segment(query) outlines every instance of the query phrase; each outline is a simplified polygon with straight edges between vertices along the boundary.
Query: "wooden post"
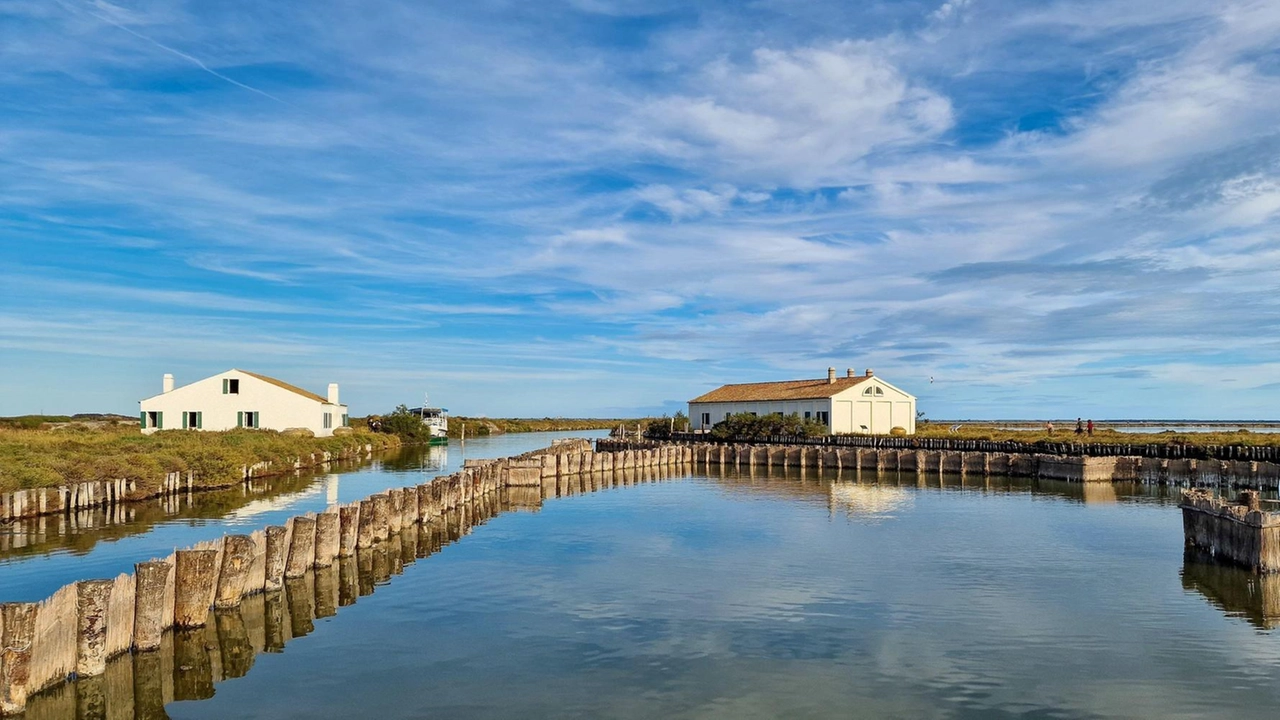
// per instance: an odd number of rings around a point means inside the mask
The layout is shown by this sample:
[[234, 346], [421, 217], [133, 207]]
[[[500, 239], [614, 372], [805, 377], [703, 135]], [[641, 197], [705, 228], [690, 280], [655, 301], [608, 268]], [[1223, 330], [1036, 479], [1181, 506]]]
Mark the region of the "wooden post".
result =
[[229, 535], [224, 538], [222, 566], [218, 578], [218, 582], [214, 605], [219, 608], [227, 608], [239, 605], [244, 594], [250, 569], [257, 547], [249, 535]]
[[175, 627], [184, 628], [201, 627], [206, 624], [215, 590], [219, 572], [216, 562], [218, 552], [208, 548], [207, 550], [180, 550], [175, 552], [175, 589], [174, 622]]
[[387, 538], [391, 535], [399, 533], [402, 527], [403, 516], [404, 494], [403, 490], [398, 488], [387, 490], [388, 503], [387, 524]]
[[357, 543], [357, 534], [360, 517], [360, 503], [355, 503], [339, 507], [340, 527], [340, 539], [338, 555], [343, 558], [354, 556]]
[[108, 603], [114, 582], [110, 580], [90, 580], [76, 583], [77, 613], [77, 653], [76, 672], [78, 676], [89, 677], [100, 675], [105, 672], [107, 656], [106, 649]]
[[316, 521], [314, 517], [302, 516], [293, 519], [293, 530], [290, 549], [285, 571], [285, 578], [293, 578], [302, 577], [311, 567], [314, 563], [315, 553]]
[[409, 528], [420, 520], [418, 493], [416, 487], [406, 487], [402, 489], [402, 508], [401, 529]]
[[38, 604], [34, 603], [0, 603], [0, 715], [20, 714], [25, 708], [30, 688], [30, 670]]
[[320, 513], [316, 518], [316, 525], [314, 563], [315, 567], [330, 567], [339, 553], [341, 539], [340, 534], [340, 516], [337, 511]]
[[431, 484], [422, 484], [417, 486], [416, 491], [418, 506], [418, 512], [420, 521], [427, 522], [435, 517], [435, 510], [432, 501]]
[[133, 648], [137, 651], [151, 651], [160, 647], [165, 627], [166, 610], [165, 606], [166, 588], [171, 568], [170, 563], [159, 561], [152, 561], [135, 564], [135, 613], [133, 635]]
[[374, 544], [376, 537], [374, 529], [375, 517], [374, 499], [368, 498], [359, 502], [357, 536], [356, 548], [360, 549], [369, 548]]
[[375, 542], [385, 541], [389, 536], [391, 501], [390, 497], [386, 492], [372, 496], [373, 506], [373, 529]]
[[266, 540], [265, 573], [264, 590], [268, 592], [280, 591], [283, 587], [283, 578], [287, 560], [288, 548], [286, 544], [286, 528], [281, 526], [269, 526], [265, 528]]

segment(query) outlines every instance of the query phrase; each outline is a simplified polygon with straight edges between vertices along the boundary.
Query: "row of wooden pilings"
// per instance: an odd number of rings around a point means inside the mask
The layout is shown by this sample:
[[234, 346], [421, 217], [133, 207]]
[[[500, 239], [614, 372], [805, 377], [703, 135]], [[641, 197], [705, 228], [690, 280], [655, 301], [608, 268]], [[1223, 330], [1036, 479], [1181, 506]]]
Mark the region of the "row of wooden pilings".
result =
[[[200, 478], [192, 471], [167, 473], [157, 488], [140, 491], [136, 480], [124, 478], [98, 481], [88, 481], [59, 487], [24, 489], [0, 494], [0, 523], [62, 513], [72, 513], [149, 499], [170, 497], [192, 492], [197, 489], [219, 489], [203, 486]], [[347, 452], [337, 453], [323, 451], [289, 460], [284, 470], [268, 460], [242, 467], [240, 482], [248, 482], [257, 477], [300, 469], [360, 455], [369, 455], [373, 449], [372, 444], [364, 444]]]
[[1260, 461], [1171, 459], [1148, 457], [1100, 457], [1010, 453], [851, 447], [827, 447], [816, 445], [782, 445], [734, 443], [697, 443], [665, 444], [619, 440], [600, 440], [596, 447], [618, 451], [624, 448], [682, 447], [690, 449], [696, 463], [744, 468], [771, 467], [847, 471], [901, 472], [1042, 478], [1078, 482], [1134, 481], [1154, 484], [1219, 485], [1247, 488], [1274, 489], [1280, 487], [1280, 464]]
[[0, 716], [22, 713], [31, 695], [76, 679], [102, 676], [110, 658], [126, 653], [149, 653], [161, 647], [167, 631], [204, 627], [216, 609], [236, 607], [247, 597], [280, 591], [288, 581], [376, 547], [405, 530], [490, 498], [504, 489], [544, 485], [544, 479], [649, 468], [675, 467], [692, 459], [689, 453], [671, 449], [593, 453], [584, 442], [564, 444], [515, 458], [469, 462], [462, 471], [415, 486], [390, 489], [353, 503], [333, 506], [322, 513], [293, 517], [284, 526], [270, 526], [248, 535], [232, 535], [172, 553], [168, 558], [138, 563], [134, 572], [111, 579], [81, 581], [65, 586], [40, 603], [0, 603]]

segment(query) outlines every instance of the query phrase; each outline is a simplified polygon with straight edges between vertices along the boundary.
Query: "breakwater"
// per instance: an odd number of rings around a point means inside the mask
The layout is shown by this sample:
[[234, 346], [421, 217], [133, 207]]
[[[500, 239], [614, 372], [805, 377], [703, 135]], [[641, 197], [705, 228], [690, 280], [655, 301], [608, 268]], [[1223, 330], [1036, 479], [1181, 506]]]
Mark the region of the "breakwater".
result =
[[1215, 558], [1262, 573], [1280, 572], [1280, 513], [1263, 511], [1258, 493], [1250, 490], [1241, 492], [1235, 502], [1203, 490], [1191, 489], [1184, 491], [1180, 505], [1183, 515], [1184, 538], [1188, 547], [1202, 550]]
[[[908, 436], [900, 437], [877, 435], [827, 435], [814, 437], [796, 436], [769, 436], [755, 441], [762, 444], [811, 446], [829, 448], [854, 448], [1021, 454], [1041, 454], [1100, 457], [1135, 457], [1176, 460], [1229, 460], [1280, 463], [1280, 446], [1231, 444], [1135, 443], [1078, 442], [1073, 440], [1025, 442], [1010, 440], [986, 440]], [[649, 440], [684, 443], [738, 444], [736, 440], [717, 440], [700, 433], [670, 433], [655, 428], [648, 435]]]
[[[167, 558], [138, 563], [133, 574], [69, 584], [40, 603], [0, 603], [0, 714], [24, 713], [33, 694], [79, 698], [81, 686], [111, 687], [107, 672], [114, 658], [130, 656], [133, 669], [140, 663], [163, 663], [180, 653], [199, 653], [206, 644], [195, 641], [228, 610], [244, 606], [246, 599], [265, 595], [268, 599], [303, 581], [297, 596], [308, 607], [333, 607], [331, 591], [322, 599], [305, 588], [337, 566], [339, 589], [342, 583], [342, 567], [355, 557], [358, 583], [362, 552], [371, 564], [381, 556], [391, 561], [391, 551], [398, 542], [403, 550], [407, 535], [450, 522], [450, 518], [481, 517], [494, 503], [535, 507], [544, 497], [626, 484], [688, 466], [693, 455], [679, 448], [592, 452], [587, 441], [577, 441], [503, 460], [469, 461], [462, 471], [415, 486], [390, 489], [353, 503], [290, 519], [285, 525], [268, 527], [247, 535], [231, 535], [170, 554]], [[211, 655], [203, 659], [169, 660], [170, 668], [212, 667]], [[296, 616], [310, 623], [303, 610]], [[96, 706], [98, 695], [86, 701]], [[162, 683], [159, 698], [166, 702]]]
[[[811, 468], [841, 472], [904, 472], [1041, 478], [1077, 482], [1103, 482], [1122, 481], [1182, 485], [1214, 485], [1260, 489], [1280, 489], [1280, 462], [1106, 455], [1100, 456], [972, 450], [903, 449], [895, 447], [865, 447], [856, 445], [683, 442], [599, 440], [596, 449], [618, 451], [625, 448], [652, 449], [667, 447], [688, 448], [697, 463], [745, 468], [752, 467]], [[832, 440], [860, 439], [841, 436]]]
[[156, 499], [170, 499], [198, 492], [222, 490], [240, 483], [248, 485], [256, 479], [323, 465], [336, 461], [372, 457], [373, 445], [365, 444], [337, 453], [323, 451], [293, 458], [279, 464], [267, 461], [241, 467], [238, 478], [229, 483], [208, 483], [198, 472], [168, 472], [159, 486], [153, 489], [140, 489], [136, 480], [123, 478], [70, 484], [58, 487], [23, 489], [0, 494], [0, 524], [59, 514], [75, 514], [89, 510], [122, 508], [133, 502]]

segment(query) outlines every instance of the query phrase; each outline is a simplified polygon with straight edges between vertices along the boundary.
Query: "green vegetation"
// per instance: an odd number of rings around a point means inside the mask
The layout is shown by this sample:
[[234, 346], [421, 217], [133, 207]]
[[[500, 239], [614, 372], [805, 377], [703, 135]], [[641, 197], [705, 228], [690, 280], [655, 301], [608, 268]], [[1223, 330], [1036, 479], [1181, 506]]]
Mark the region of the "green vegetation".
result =
[[784, 415], [780, 413], [776, 413], [760, 416], [750, 413], [740, 413], [731, 415], [713, 426], [710, 432], [711, 437], [719, 439], [756, 440], [772, 435], [783, 435], [813, 437], [827, 434], [827, 426], [812, 419], [803, 419], [797, 414]]
[[145, 437], [136, 426], [109, 425], [100, 428], [77, 423], [53, 429], [35, 430], [0, 427], [0, 491], [126, 478], [137, 481], [139, 492], [148, 492], [160, 486], [168, 472], [195, 471], [201, 487], [222, 487], [240, 480], [243, 467], [267, 460], [280, 464], [295, 458], [326, 451], [336, 455], [370, 443], [378, 450], [400, 446], [398, 436], [359, 432], [327, 438], [288, 435], [266, 430], [237, 430], [222, 432], [163, 431]]
[[425, 425], [421, 417], [409, 411], [408, 406], [401, 404], [393, 412], [380, 418], [381, 423], [379, 432], [395, 435], [407, 444], [425, 443], [430, 441], [431, 437], [429, 426]]
[[996, 426], [979, 423], [962, 423], [954, 433], [949, 429], [955, 425], [943, 422], [917, 423], [917, 437], [965, 440], [1014, 441], [1025, 443], [1046, 442], [1077, 442], [1142, 445], [1149, 444], [1177, 444], [1197, 446], [1221, 446], [1232, 445], [1274, 447], [1280, 446], [1280, 433], [1254, 433], [1244, 429], [1223, 432], [1181, 433], [1170, 432], [1150, 433], [1121, 432], [1098, 427], [1092, 437], [1086, 434], [1078, 435], [1074, 434], [1074, 424], [1056, 427], [1052, 435], [1043, 429], [1029, 430], [1002, 429]]
[[628, 419], [589, 419], [567, 418], [476, 418], [456, 416], [449, 418], [448, 437], [459, 438], [465, 425], [467, 437], [495, 435], [507, 433], [593, 430], [614, 428], [624, 425], [630, 430], [634, 430], [637, 423], [645, 424], [646, 420]]

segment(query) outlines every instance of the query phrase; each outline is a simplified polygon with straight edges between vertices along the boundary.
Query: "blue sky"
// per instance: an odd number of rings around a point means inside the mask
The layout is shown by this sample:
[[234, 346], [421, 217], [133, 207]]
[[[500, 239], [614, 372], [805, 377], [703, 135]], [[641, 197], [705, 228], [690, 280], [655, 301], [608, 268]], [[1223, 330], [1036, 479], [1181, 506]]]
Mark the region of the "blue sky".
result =
[[576, 416], [669, 411], [720, 382], [819, 377], [827, 367], [871, 369], [917, 396], [930, 417], [1144, 417], [1275, 418], [1280, 394], [1280, 3], [1164, 0], [907, 2], [590, 0], [336, 3], [0, 0], [0, 356], [0, 413], [133, 411], [169, 371], [184, 383], [234, 366], [275, 375], [317, 390], [336, 380], [356, 415], [418, 400], [424, 391], [457, 414]]

